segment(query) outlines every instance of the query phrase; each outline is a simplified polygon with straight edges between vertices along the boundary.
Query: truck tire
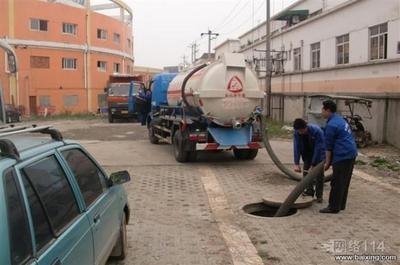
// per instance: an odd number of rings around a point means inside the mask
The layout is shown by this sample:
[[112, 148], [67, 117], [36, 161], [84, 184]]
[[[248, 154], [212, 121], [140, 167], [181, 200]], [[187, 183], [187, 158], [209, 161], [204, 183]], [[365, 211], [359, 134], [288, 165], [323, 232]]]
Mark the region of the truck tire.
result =
[[114, 123], [114, 118], [112, 114], [110, 113], [108, 113], [108, 119], [109, 123]]
[[191, 162], [195, 162], [197, 159], [197, 151], [189, 151], [188, 154], [188, 161]]
[[251, 160], [252, 160], [256, 157], [258, 153], [258, 149], [248, 149], [248, 154], [246, 159]]
[[174, 153], [176, 161], [183, 163], [188, 161], [188, 158], [189, 152], [185, 151], [183, 138], [182, 134], [180, 130], [177, 130], [174, 135], [173, 139], [173, 143]]
[[258, 151], [258, 149], [233, 149], [233, 153], [236, 159], [241, 160], [250, 160], [254, 159], [257, 155]]
[[159, 140], [156, 136], [155, 136], [153, 127], [154, 123], [154, 121], [151, 121], [149, 124], [148, 130], [148, 134], [150, 142], [153, 144], [158, 144]]

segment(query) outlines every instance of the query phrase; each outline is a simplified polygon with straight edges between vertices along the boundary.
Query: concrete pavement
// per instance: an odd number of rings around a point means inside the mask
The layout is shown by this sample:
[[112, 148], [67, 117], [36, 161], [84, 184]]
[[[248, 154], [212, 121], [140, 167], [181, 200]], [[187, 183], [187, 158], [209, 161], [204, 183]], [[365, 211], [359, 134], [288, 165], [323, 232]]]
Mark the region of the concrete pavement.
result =
[[[298, 264], [337, 264], [348, 263], [337, 259], [359, 259], [350, 264], [399, 264], [400, 242], [400, 208], [397, 206], [400, 196], [398, 179], [385, 179], [385, 177], [355, 170], [350, 189], [347, 210], [336, 215], [322, 215], [317, 211], [326, 205], [330, 184], [325, 185], [324, 203], [299, 210], [295, 215], [279, 218], [270, 218], [253, 216], [245, 213], [242, 209], [245, 205], [261, 202], [264, 197], [277, 197], [288, 194], [297, 183], [282, 176], [263, 149], [254, 161], [236, 161], [230, 152], [212, 153], [201, 154], [197, 163], [178, 164], [173, 157], [172, 147], [168, 145], [151, 145], [146, 138], [146, 130], [136, 124], [93, 124], [89, 126], [98, 134], [103, 130], [110, 135], [97, 139], [88, 128], [73, 124], [67, 125], [77, 129], [70, 132], [72, 136], [82, 142], [109, 172], [124, 169], [128, 169], [132, 176], [132, 181], [126, 185], [132, 212], [132, 218], [128, 228], [129, 251], [126, 259], [121, 262], [111, 261], [107, 264], [148, 265], [179, 265], [198, 264], [202, 265], [259, 264], [281, 264], [285, 265]], [[272, 141], [273, 148], [283, 162], [290, 166], [292, 162], [292, 141]], [[365, 261], [360, 259], [375, 259], [375, 261]]]

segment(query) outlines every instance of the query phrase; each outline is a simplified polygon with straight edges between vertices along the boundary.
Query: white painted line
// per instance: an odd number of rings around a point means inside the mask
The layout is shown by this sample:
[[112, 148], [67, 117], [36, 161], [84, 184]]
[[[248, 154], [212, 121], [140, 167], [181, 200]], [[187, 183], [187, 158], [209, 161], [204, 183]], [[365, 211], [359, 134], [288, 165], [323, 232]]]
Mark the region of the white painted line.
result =
[[219, 184], [215, 175], [211, 169], [207, 167], [203, 167], [198, 169], [202, 175], [201, 179], [209, 199], [209, 204], [225, 241], [230, 251], [234, 265], [262, 265], [264, 264], [256, 249], [252, 243], [246, 231], [242, 230], [239, 225], [235, 221], [235, 216], [229, 205], [222, 189]]
[[400, 193], [400, 188], [390, 185], [391, 184], [381, 182], [381, 181], [374, 177], [368, 174], [358, 170], [353, 170], [353, 174], [358, 177], [368, 181], [371, 182], [372, 182], [384, 188]]

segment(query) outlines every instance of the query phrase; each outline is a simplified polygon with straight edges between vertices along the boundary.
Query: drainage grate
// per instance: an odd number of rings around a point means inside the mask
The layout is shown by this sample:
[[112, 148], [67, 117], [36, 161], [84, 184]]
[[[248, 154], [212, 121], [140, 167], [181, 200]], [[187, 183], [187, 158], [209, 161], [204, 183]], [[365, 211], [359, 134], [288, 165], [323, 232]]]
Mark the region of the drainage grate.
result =
[[[274, 217], [275, 213], [278, 211], [279, 207], [267, 205], [262, 202], [257, 203], [249, 204], [248, 204], [244, 206], [242, 208], [244, 212], [250, 215], [262, 217]], [[295, 215], [293, 214], [297, 213], [297, 209], [295, 208], [291, 208], [285, 216]]]

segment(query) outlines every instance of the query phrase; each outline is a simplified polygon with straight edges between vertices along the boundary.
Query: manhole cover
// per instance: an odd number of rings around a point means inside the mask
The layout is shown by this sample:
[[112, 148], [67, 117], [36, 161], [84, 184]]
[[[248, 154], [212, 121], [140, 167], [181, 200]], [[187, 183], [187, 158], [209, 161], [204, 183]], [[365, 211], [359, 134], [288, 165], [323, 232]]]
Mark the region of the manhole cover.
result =
[[[261, 217], [274, 217], [276, 212], [278, 211], [279, 207], [267, 205], [262, 202], [258, 203], [247, 204], [242, 208], [244, 212], [250, 215]], [[291, 208], [285, 216], [289, 216], [294, 214], [298, 212], [296, 208]]]

